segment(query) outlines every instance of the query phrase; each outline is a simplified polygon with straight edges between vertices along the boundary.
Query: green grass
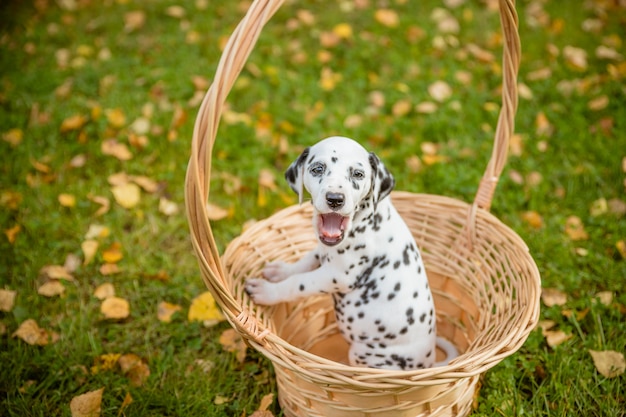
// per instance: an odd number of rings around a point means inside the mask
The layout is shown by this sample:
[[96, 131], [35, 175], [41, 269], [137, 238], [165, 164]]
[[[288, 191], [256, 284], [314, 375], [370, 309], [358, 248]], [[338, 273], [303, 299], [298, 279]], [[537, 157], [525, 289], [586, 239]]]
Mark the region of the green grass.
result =
[[[14, 416], [70, 415], [69, 402], [77, 395], [105, 386], [101, 415], [117, 416], [127, 392], [134, 400], [123, 412], [129, 416], [250, 415], [265, 394], [275, 392], [270, 362], [251, 350], [242, 365], [217, 342], [227, 323], [210, 329], [187, 321], [186, 312], [193, 298], [205, 290], [192, 251], [183, 206], [183, 184], [195, 112], [193, 75], [211, 79], [219, 58], [219, 44], [240, 20], [246, 2], [102, 1], [77, 0], [70, 9], [49, 1], [13, 2], [1, 6], [0, 61], [0, 135], [19, 128], [24, 138], [17, 146], [0, 139], [0, 226], [3, 231], [20, 226], [14, 242], [0, 235], [0, 288], [17, 291], [16, 307], [0, 314], [0, 414]], [[352, 2], [305, 1], [287, 3], [268, 25], [229, 99], [232, 110], [250, 115], [251, 124], [221, 124], [215, 156], [213, 202], [232, 210], [232, 217], [213, 224], [220, 248], [238, 234], [244, 221], [264, 218], [287, 204], [279, 194], [288, 191], [281, 174], [304, 146], [335, 133], [354, 137], [379, 154], [397, 177], [397, 189], [446, 195], [471, 202], [489, 155], [496, 113], [484, 103], [499, 103], [499, 74], [493, 63], [481, 63], [463, 53], [470, 42], [499, 56], [498, 17], [476, 0], [449, 11], [462, 25], [444, 52], [432, 46], [440, 34], [430, 15], [441, 2], [388, 1], [401, 18], [399, 26], [391, 29], [375, 22], [376, 1], [361, 9], [352, 7]], [[614, 350], [624, 353], [626, 346], [626, 264], [615, 244], [626, 239], [625, 213], [591, 214], [590, 209], [598, 199], [626, 201], [622, 161], [626, 154], [626, 69], [623, 59], [598, 59], [595, 49], [603, 44], [621, 52], [626, 34], [625, 9], [600, 0], [564, 10], [560, 1], [518, 2], [524, 53], [519, 78], [532, 90], [532, 97], [521, 98], [516, 130], [522, 137], [523, 153], [510, 156], [491, 210], [526, 241], [541, 271], [544, 286], [568, 293], [566, 306], [542, 307], [542, 319], [552, 320], [573, 338], [552, 348], [537, 329], [520, 351], [484, 375], [475, 416], [622, 416], [626, 407], [625, 376], [609, 379], [598, 374], [587, 350]], [[42, 266], [64, 263], [68, 253], [82, 258], [81, 244], [91, 224], [102, 224], [111, 229], [93, 263], [78, 268], [63, 297], [46, 298], [37, 294]], [[139, 206], [127, 210], [114, 203], [107, 178], [116, 172], [148, 176], [160, 184], [156, 194], [143, 193]], [[128, 144], [129, 126], [149, 103], [153, 108], [148, 145], [131, 149], [134, 158], [124, 162], [102, 153], [100, 144], [109, 137]], [[133, 353], [145, 359], [152, 374], [142, 386], [134, 387], [119, 371], [89, 372], [96, 359], [105, 353]], [[407, 98], [413, 105], [430, 100], [427, 87], [439, 79], [451, 85], [454, 95], [433, 114], [393, 115], [392, 104]], [[130, 301], [131, 317], [121, 323], [104, 320], [93, 289], [105, 282], [114, 283], [117, 295]], [[61, 335], [58, 342], [39, 348], [11, 336], [26, 318]], [[102, 250], [116, 241], [122, 245], [121, 274], [101, 275]], [[422, 143], [435, 142], [446, 161], [414, 170], [406, 161], [414, 155], [423, 159]], [[320, 47], [319, 35], [341, 23], [349, 23], [355, 35], [333, 47]], [[278, 179], [280, 192], [269, 192], [266, 205], [257, 205], [259, 170], [270, 169]], [[586, 50], [588, 65], [584, 70], [567, 66], [563, 51], [568, 45]], [[564, 231], [567, 217], [580, 217], [590, 238], [572, 242]], [[160, 323], [155, 312], [161, 300], [184, 306], [171, 323]], [[124, 15], [135, 10], [145, 11], [146, 23], [134, 31], [124, 30]], [[318, 79], [325, 66], [342, 77], [331, 91], [321, 90]], [[61, 132], [62, 121], [78, 113], [89, 119], [80, 131]], [[127, 118], [123, 128], [111, 130], [104, 112], [119, 108]], [[180, 214], [168, 217], [157, 210], [161, 196], [179, 204]], [[371, 91], [383, 92], [386, 104], [373, 114], [366, 111]], [[106, 196], [111, 202], [110, 211], [99, 217], [89, 195]], [[316, 19], [312, 26], [292, 24], [298, 10], [308, 10]], [[549, 135], [536, 134], [537, 114], [544, 113], [553, 128]], [[525, 211], [537, 211], [545, 226], [535, 229], [521, 219]], [[543, 3], [547, 23], [532, 26], [534, 5]], [[605, 307], [593, 298], [599, 291], [613, 291], [614, 303]], [[76, 196], [75, 207], [61, 207], [57, 199], [62, 192]], [[604, 95], [610, 100], [604, 109], [592, 110], [587, 103]], [[243, 188], [233, 194], [225, 174], [238, 176]], [[541, 173], [539, 184], [514, 182], [515, 174], [525, 178]], [[169, 16], [167, 8], [181, 5], [186, 11], [184, 18]], [[567, 95], [560, 91], [564, 81], [578, 83], [579, 89]], [[188, 116], [178, 127], [172, 124], [176, 107]], [[345, 127], [344, 122], [349, 115], [362, 115], [360, 125]], [[550, 78], [532, 80], [533, 71], [549, 68]], [[458, 71], [468, 71], [473, 79], [467, 85], [457, 80]], [[319, 50], [330, 51], [333, 59], [324, 65], [318, 59]], [[78, 155], [85, 156], [85, 166], [73, 168], [69, 161]], [[197, 360], [213, 361], [213, 370], [204, 373]], [[256, 135], [259, 124], [269, 127], [270, 136]], [[584, 31], [591, 21], [602, 24], [598, 30]], [[37, 163], [46, 164], [50, 172], [37, 171]], [[564, 317], [563, 309], [585, 314]], [[58, 89], [64, 84], [72, 85], [67, 94]], [[289, 145], [286, 152], [280, 148], [281, 138]], [[276, 401], [270, 409], [280, 415]], [[229, 400], [216, 405], [219, 396]], [[67, 54], [67, 65], [58, 63]], [[161, 272], [167, 280], [154, 279]]]

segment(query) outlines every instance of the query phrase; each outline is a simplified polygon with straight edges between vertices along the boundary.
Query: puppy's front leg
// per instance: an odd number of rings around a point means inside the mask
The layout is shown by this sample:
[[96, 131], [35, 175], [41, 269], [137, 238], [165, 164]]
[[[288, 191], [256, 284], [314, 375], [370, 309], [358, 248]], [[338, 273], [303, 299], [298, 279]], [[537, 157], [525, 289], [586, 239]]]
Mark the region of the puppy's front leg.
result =
[[317, 250], [312, 250], [306, 254], [296, 262], [291, 264], [279, 261], [268, 263], [263, 270], [263, 277], [272, 282], [278, 282], [296, 274], [312, 271], [320, 266], [319, 258]]
[[296, 274], [284, 280], [277, 282], [272, 282], [262, 279], [248, 279], [245, 285], [245, 289], [248, 294], [255, 303], [261, 305], [272, 305], [283, 302], [292, 301], [297, 299], [320, 294], [333, 292], [337, 290], [336, 280], [332, 277], [336, 276], [336, 271], [325, 265], [312, 271]]

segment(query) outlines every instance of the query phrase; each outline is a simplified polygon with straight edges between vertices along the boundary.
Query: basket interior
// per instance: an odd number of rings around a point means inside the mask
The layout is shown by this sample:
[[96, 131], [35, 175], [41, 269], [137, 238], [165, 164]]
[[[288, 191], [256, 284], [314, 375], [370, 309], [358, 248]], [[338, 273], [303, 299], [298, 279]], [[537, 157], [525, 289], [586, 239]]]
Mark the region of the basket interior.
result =
[[[488, 349], [505, 349], [512, 327], [521, 328], [528, 326], [528, 313], [536, 305], [536, 293], [532, 291], [519, 291], [520, 287], [534, 289], [534, 263], [521, 239], [492, 215], [480, 210], [475, 223], [474, 237], [470, 246], [466, 226], [470, 205], [456, 200], [440, 196], [395, 192], [392, 196], [394, 204], [411, 230], [422, 253], [436, 307], [438, 335], [450, 340], [459, 350], [460, 355], [457, 362], [465, 356]], [[243, 285], [245, 278], [259, 276], [266, 262], [277, 260], [293, 262], [315, 247], [316, 241], [311, 224], [312, 209], [310, 204], [290, 207], [254, 225], [231, 243], [222, 257], [232, 293], [236, 300], [249, 309], [259, 322], [290, 345], [326, 359], [346, 364], [348, 345], [339, 334], [335, 321], [332, 299], [328, 296], [319, 296], [271, 307], [254, 306], [245, 293]]]

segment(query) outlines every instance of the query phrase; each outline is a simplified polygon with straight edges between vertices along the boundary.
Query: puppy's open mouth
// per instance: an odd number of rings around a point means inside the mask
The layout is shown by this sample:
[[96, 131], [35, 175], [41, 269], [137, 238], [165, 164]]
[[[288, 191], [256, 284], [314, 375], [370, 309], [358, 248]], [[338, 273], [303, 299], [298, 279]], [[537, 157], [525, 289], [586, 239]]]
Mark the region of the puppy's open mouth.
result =
[[343, 216], [337, 213], [329, 213], [325, 214], [320, 214], [318, 220], [318, 233], [320, 241], [328, 246], [332, 246], [336, 245], [342, 241], [344, 237], [344, 232], [348, 225], [350, 218], [347, 216]]

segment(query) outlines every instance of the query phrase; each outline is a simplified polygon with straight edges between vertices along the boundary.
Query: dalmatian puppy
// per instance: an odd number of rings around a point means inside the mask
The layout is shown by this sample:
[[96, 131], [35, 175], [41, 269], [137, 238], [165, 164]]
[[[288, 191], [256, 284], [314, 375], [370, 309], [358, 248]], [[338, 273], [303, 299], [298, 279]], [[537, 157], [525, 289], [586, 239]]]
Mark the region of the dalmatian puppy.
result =
[[397, 370], [413, 370], [444, 364], [435, 362], [437, 344], [445, 351], [449, 360], [458, 355], [451, 342], [436, 337], [436, 320], [433, 300], [420, 253], [410, 231], [392, 204], [389, 195], [395, 184], [394, 178], [375, 154], [367, 151], [354, 140], [343, 137], [330, 137], [306, 149], [286, 171], [285, 176], [290, 186], [298, 195], [301, 204], [305, 188], [309, 192], [314, 209], [313, 226], [319, 241], [318, 246], [295, 263], [274, 262], [265, 265], [262, 278], [248, 279], [245, 284], [246, 292], [257, 305], [272, 305], [309, 296], [328, 293], [333, 297], [338, 328], [350, 345], [349, 360], [351, 365]]

